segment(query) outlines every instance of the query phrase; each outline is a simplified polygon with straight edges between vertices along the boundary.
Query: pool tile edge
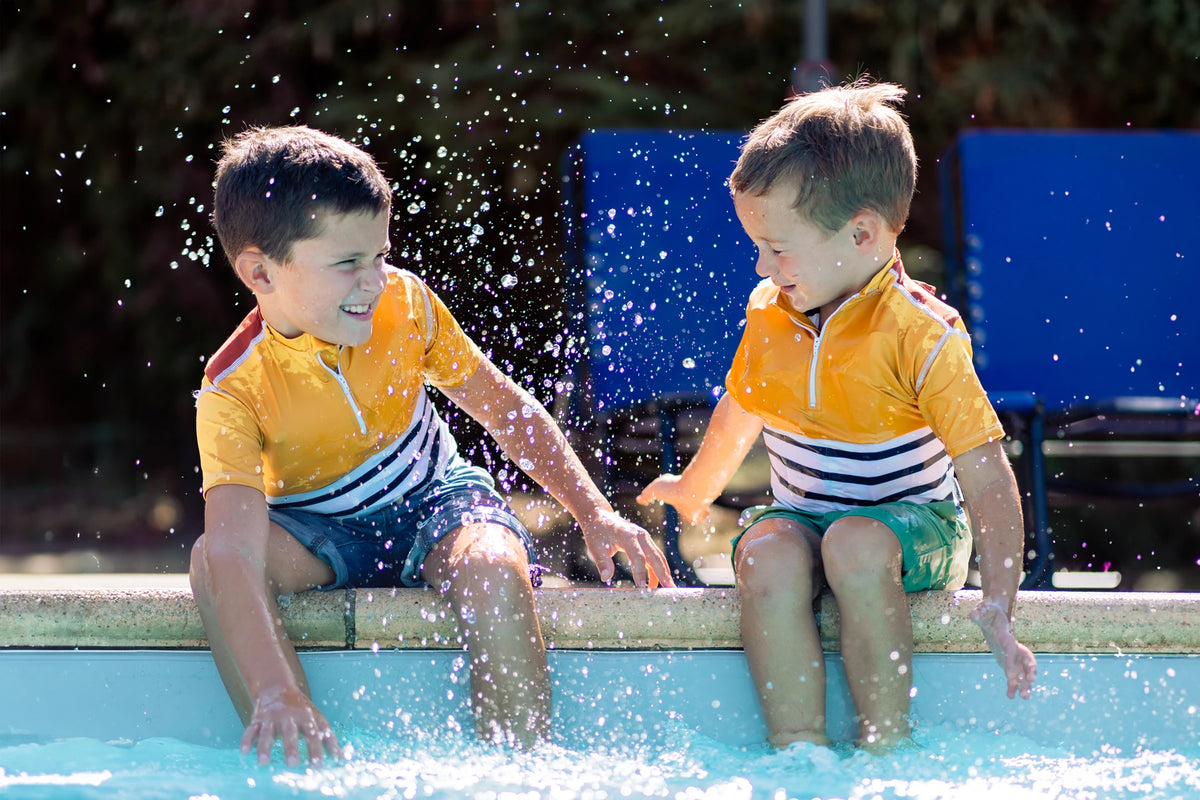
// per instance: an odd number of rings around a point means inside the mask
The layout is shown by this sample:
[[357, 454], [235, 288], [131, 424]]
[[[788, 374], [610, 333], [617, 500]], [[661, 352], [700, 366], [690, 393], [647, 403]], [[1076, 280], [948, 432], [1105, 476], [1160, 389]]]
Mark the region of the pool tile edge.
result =
[[[730, 588], [650, 590], [600, 588], [538, 589], [536, 603], [546, 645], [554, 649], [683, 649], [740, 647], [737, 591]], [[189, 590], [167, 588], [21, 590], [0, 590], [0, 647], [119, 648], [206, 648], [202, 623]], [[1016, 629], [1020, 639], [1037, 652], [1100, 653], [1200, 653], [1200, 594], [1088, 592], [1021, 592], [1016, 609]], [[280, 602], [285, 627], [299, 649], [395, 648], [461, 648], [463, 644], [448, 608], [434, 591], [417, 589], [359, 590], [301, 594]], [[916, 652], [983, 652], [983, 639], [967, 615], [979, 599], [979, 591], [929, 592], [910, 595]], [[827, 595], [818, 602], [821, 640], [827, 650], [838, 650], [839, 620], [836, 603]]]

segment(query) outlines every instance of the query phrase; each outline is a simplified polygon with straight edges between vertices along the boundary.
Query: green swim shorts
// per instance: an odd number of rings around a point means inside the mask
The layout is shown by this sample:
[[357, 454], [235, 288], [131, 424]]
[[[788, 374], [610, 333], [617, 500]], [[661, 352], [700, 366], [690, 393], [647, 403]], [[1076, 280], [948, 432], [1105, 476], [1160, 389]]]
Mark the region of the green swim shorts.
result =
[[962, 587], [966, 579], [972, 547], [972, 536], [965, 512], [953, 502], [938, 502], [923, 504], [902, 501], [820, 514], [787, 509], [781, 506], [758, 506], [747, 509], [739, 520], [743, 530], [731, 541], [734, 553], [739, 541], [752, 526], [766, 519], [780, 517], [793, 520], [812, 529], [822, 537], [834, 521], [847, 516], [858, 516], [872, 518], [884, 524], [896, 534], [902, 549], [902, 574], [904, 590], [910, 592], [932, 589], [956, 590]]

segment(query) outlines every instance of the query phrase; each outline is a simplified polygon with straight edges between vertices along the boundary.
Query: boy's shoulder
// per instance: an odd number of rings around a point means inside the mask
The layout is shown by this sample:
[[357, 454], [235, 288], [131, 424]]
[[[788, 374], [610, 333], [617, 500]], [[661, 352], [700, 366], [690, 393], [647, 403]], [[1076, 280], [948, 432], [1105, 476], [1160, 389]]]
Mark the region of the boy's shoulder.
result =
[[775, 303], [779, 296], [779, 289], [770, 278], [765, 278], [759, 282], [751, 292], [748, 302], [748, 310], [763, 309]]
[[[384, 292], [384, 299], [392, 302], [391, 313], [382, 316], [394, 320], [415, 318], [418, 311], [423, 311], [423, 326], [426, 332], [426, 339], [429, 340], [429, 331], [436, 314], [433, 304], [433, 294], [422, 278], [410, 271], [393, 265], [388, 267], [387, 276], [387, 286]], [[383, 322], [378, 313], [377, 322]]]
[[426, 293], [430, 291], [422, 278], [409, 270], [389, 264], [386, 271], [387, 285], [385, 292], [404, 292], [411, 293], [417, 291]]
[[265, 333], [264, 321], [259, 308], [255, 307], [242, 321], [235, 330], [207, 361], [204, 370], [204, 375], [211, 383], [216, 384], [225, 376], [234, 371], [249, 355], [263, 338]]
[[901, 308], [909, 307], [913, 311], [949, 326], [954, 327], [960, 323], [961, 316], [957, 309], [940, 298], [935, 287], [911, 277], [900, 268], [893, 286], [904, 302], [900, 304]]

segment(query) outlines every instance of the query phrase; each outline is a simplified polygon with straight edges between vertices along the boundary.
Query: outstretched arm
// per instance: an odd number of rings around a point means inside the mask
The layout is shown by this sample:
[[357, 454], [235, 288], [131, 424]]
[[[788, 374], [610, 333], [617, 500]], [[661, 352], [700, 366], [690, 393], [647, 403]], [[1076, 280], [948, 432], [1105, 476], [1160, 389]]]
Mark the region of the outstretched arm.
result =
[[1012, 630], [1013, 607], [1018, 586], [1024, 536], [1020, 502], [1012, 472], [1000, 442], [996, 441], [977, 447], [954, 459], [955, 470], [974, 524], [980, 563], [983, 600], [970, 616], [981, 628], [989, 647], [1006, 673], [1008, 697], [1012, 698], [1018, 693], [1028, 700], [1037, 672], [1036, 658], [1031, 651], [1017, 640]]
[[265, 498], [260, 490], [243, 486], [228, 485], [211, 488], [206, 494], [205, 531], [192, 553], [191, 583], [210, 646], [222, 678], [246, 728], [241, 744], [244, 754], [256, 749], [260, 763], [268, 762], [274, 741], [281, 740], [287, 764], [299, 764], [299, 741], [305, 741], [310, 762], [320, 764], [324, 753], [340, 758], [341, 748], [327, 721], [310, 699], [308, 686], [296, 652], [281, 623], [275, 595], [308, 588], [321, 579], [320, 570], [308, 576], [299, 567], [289, 571], [289, 586], [270, 583], [268, 565], [270, 558], [283, 559], [290, 547], [297, 563], [310, 563], [312, 570], [321, 565], [288, 535], [272, 543]]
[[713, 413], [698, 452], [680, 476], [667, 474], [657, 478], [643, 490], [636, 500], [643, 505], [658, 501], [672, 505], [687, 522], [695, 523], [700, 521], [731, 479], [751, 448], [763, 425], [762, 419], [746, 412], [726, 393], [718, 403]]
[[588, 475], [561, 430], [539, 402], [502, 373], [485, 358], [472, 377], [458, 387], [442, 388], [443, 393], [488, 430], [512, 461], [567, 508], [581, 527], [590, 556], [599, 568], [602, 579], [609, 580], [615, 572], [613, 557], [617, 552], [625, 552], [636, 584], [641, 587], [674, 586], [666, 558], [643, 529], [619, 516]]

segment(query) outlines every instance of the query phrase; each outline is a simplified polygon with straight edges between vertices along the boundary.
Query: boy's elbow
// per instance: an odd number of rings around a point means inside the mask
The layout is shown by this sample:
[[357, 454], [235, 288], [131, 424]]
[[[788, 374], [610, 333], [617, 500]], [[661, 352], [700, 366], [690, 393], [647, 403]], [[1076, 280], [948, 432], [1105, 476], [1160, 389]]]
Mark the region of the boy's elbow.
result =
[[214, 578], [219, 575], [237, 572], [251, 564], [253, 560], [245, 550], [225, 537], [214, 537], [203, 533], [192, 546], [189, 564], [189, 580], [194, 594], [202, 593], [211, 594]]
[[189, 571], [189, 579], [193, 595], [198, 599], [211, 594], [211, 572], [209, 566], [208, 549], [209, 539], [202, 533], [194, 543], [190, 552]]

